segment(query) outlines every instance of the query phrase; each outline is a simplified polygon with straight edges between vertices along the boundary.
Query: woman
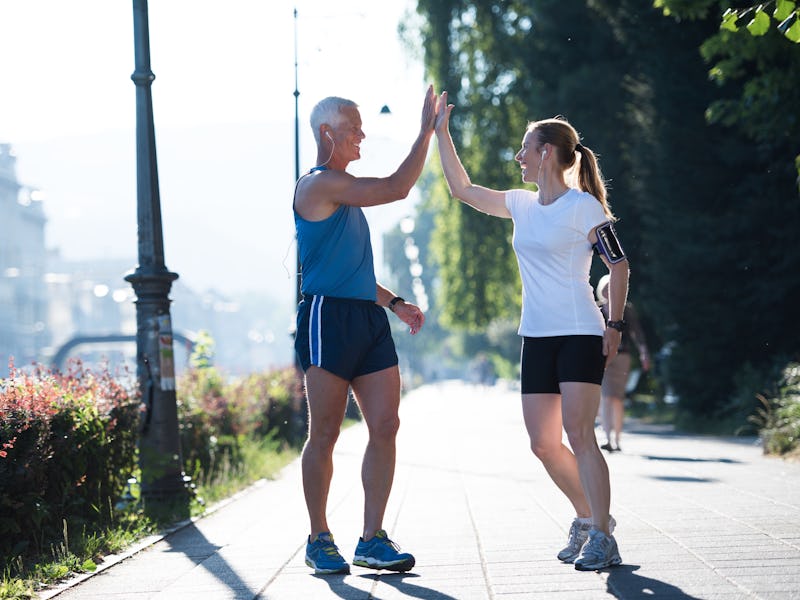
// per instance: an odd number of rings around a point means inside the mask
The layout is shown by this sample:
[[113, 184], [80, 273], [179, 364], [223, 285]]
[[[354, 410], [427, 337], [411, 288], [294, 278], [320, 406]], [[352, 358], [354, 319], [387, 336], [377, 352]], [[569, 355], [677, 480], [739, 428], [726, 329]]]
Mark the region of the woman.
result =
[[[642, 371], [647, 372], [650, 366], [649, 354], [644, 334], [635, 308], [631, 302], [626, 302], [624, 313], [626, 324], [626, 331], [622, 338], [617, 354], [608, 364], [602, 382], [602, 393], [600, 415], [606, 441], [601, 448], [610, 452], [621, 450], [620, 441], [624, 420], [624, 400], [632, 362], [629, 342], [633, 341], [639, 352], [639, 360]], [[597, 300], [604, 318], [608, 319], [608, 295], [609, 275], [604, 275], [598, 282], [596, 289]]]
[[[614, 218], [607, 203], [605, 186], [594, 153], [580, 143], [576, 130], [562, 118], [529, 123], [516, 159], [522, 168], [522, 182], [537, 184], [538, 193], [522, 189], [498, 191], [473, 184], [458, 157], [448, 127], [453, 105], [447, 105], [447, 92], [441, 94], [435, 127], [442, 166], [451, 194], [480, 212], [514, 221], [513, 243], [522, 279], [522, 311], [519, 333], [523, 338], [521, 356], [521, 384], [523, 415], [533, 451], [555, 483], [572, 503], [577, 514], [569, 530], [568, 545], [557, 555], [562, 562], [574, 562], [577, 570], [595, 570], [622, 563], [612, 531], [615, 521], [609, 516], [610, 492], [608, 468], [594, 435], [594, 423], [600, 400], [600, 386], [606, 361], [614, 357], [621, 340], [622, 318], [628, 288], [628, 263], [612, 229]], [[593, 245], [610, 270], [610, 319], [607, 327], [593, 297], [589, 276]], [[571, 449], [562, 443], [562, 426], [566, 431]]]

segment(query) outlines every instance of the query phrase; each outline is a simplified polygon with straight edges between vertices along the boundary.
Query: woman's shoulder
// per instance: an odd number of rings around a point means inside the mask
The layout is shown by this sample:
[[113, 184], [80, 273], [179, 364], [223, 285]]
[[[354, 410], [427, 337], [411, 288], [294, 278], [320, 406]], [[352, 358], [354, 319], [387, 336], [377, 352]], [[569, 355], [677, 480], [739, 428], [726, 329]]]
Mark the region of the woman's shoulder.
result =
[[605, 219], [605, 212], [601, 203], [595, 196], [588, 192], [576, 189], [574, 189], [569, 195], [570, 200], [577, 208], [583, 212], [602, 215]]
[[572, 188], [569, 194], [569, 198], [571, 198], [573, 202], [580, 203], [586, 203], [590, 201], [594, 202], [599, 204], [599, 203], [596, 197], [590, 193], [576, 188]]
[[505, 195], [505, 203], [508, 210], [513, 213], [517, 209], [522, 209], [529, 206], [537, 204], [538, 198], [538, 193], [525, 189], [518, 188], [514, 189], [506, 190]]
[[514, 200], [521, 201], [536, 201], [538, 198], [538, 193], [528, 189], [518, 188], [513, 188], [515, 189], [506, 190], [505, 194], [507, 198]]

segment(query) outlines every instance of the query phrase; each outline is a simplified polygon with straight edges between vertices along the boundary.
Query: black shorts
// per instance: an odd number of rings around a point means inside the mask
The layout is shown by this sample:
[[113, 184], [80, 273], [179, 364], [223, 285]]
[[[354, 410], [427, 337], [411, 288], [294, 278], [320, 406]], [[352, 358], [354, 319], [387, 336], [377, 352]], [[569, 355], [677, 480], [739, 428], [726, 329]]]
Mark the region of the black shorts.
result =
[[304, 372], [313, 364], [348, 381], [360, 376], [379, 371], [399, 363], [385, 310], [373, 301], [337, 298], [326, 296], [305, 296], [298, 307], [295, 349]]
[[521, 356], [521, 394], [543, 393], [552, 394], [561, 394], [560, 382], [581, 382], [601, 385], [605, 367], [605, 357], [603, 353], [603, 338], [595, 335], [571, 335], [548, 337], [523, 337]]

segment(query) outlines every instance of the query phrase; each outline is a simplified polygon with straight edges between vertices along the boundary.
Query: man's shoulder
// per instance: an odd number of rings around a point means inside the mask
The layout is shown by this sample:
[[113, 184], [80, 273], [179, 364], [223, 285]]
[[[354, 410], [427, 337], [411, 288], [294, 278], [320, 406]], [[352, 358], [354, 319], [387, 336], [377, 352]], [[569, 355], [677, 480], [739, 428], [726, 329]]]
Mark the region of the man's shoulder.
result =
[[320, 220], [332, 215], [340, 205], [334, 201], [336, 181], [342, 181], [342, 177], [351, 177], [342, 171], [326, 170], [319, 170], [305, 175], [298, 181], [294, 196], [294, 208], [302, 217], [308, 220]]

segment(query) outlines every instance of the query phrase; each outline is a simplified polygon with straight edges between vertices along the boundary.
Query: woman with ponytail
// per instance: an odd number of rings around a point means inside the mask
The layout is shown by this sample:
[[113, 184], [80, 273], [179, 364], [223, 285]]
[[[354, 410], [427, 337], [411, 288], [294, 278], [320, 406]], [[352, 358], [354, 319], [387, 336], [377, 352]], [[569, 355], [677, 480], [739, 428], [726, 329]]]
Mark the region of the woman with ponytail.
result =
[[[605, 184], [594, 152], [581, 143], [577, 132], [563, 117], [529, 123], [515, 160], [521, 165], [523, 183], [536, 184], [537, 191], [522, 189], [499, 191], [473, 184], [457, 155], [448, 127], [453, 105], [447, 105], [447, 92], [441, 93], [435, 126], [441, 163], [451, 194], [480, 212], [514, 221], [513, 247], [517, 257], [522, 283], [522, 310], [519, 334], [522, 338], [521, 363], [521, 387], [523, 415], [532, 450], [577, 512], [568, 533], [568, 544], [557, 557], [581, 570], [597, 570], [622, 563], [613, 531], [615, 523], [610, 514], [610, 488], [608, 467], [594, 435], [594, 423], [601, 397], [601, 384], [606, 363], [616, 355], [624, 326], [623, 315], [628, 289], [628, 263], [613, 227], [615, 219], [608, 204]], [[607, 325], [596, 303], [588, 277], [594, 249], [610, 269], [609, 318]], [[570, 447], [562, 444], [562, 428], [566, 431]]]

